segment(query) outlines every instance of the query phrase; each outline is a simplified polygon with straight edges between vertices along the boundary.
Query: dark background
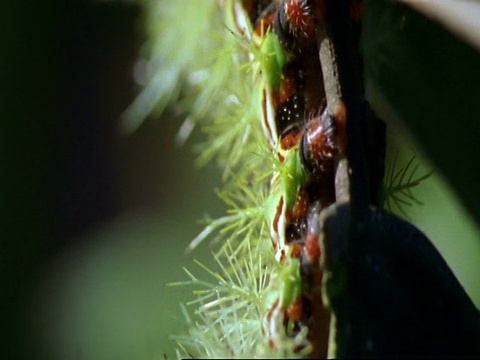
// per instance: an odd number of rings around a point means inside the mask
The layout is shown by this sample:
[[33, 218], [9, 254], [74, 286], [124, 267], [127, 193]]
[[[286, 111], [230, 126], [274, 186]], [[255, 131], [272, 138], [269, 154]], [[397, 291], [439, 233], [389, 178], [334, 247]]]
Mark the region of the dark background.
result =
[[[84, 1], [52, 2], [15, 1], [2, 4], [1, 19], [1, 57], [1, 162], [0, 220], [1, 238], [1, 302], [2, 346], [0, 353], [2, 358], [13, 358], [21, 355], [29, 343], [27, 328], [29, 321], [25, 306], [38, 273], [57, 253], [91, 228], [112, 218], [127, 207], [134, 205], [121, 197], [121, 181], [118, 154], [123, 148], [116, 130], [119, 116], [134, 96], [131, 68], [136, 58], [141, 34], [138, 27], [139, 10], [136, 6], [117, 4], [96, 4]], [[147, 199], [139, 199], [137, 205], [144, 202], [148, 205], [153, 203]]]
[[[0, 133], [1, 158], [0, 199], [0, 289], [1, 358], [52, 358], [51, 349], [46, 349], [39, 339], [50, 336], [50, 323], [63, 314], [54, 312], [51, 321], [36, 314], [45, 310], [38, 302], [51, 302], [51, 308], [57, 307], [55, 277], [62, 276], [65, 266], [52, 266], [66, 253], [93, 240], [88, 240], [88, 234], [116, 219], [132, 213], [159, 214], [184, 207], [192, 191], [192, 179], [182, 178], [181, 171], [188, 167], [194, 168], [190, 149], [174, 150], [173, 137], [179, 125], [174, 117], [168, 115], [160, 122], [149, 121], [135, 134], [127, 138], [118, 131], [119, 117], [133, 99], [138, 90], [133, 83], [132, 72], [144, 35], [140, 6], [112, 2], [104, 3], [88, 1], [15, 1], [2, 4], [0, 39], [1, 128]], [[75, 353], [64, 358], [91, 358], [80, 345]], [[182, 235], [187, 243], [198, 228]], [[52, 294], [45, 296], [45, 284], [50, 284]], [[192, 223], [201, 216], [197, 213], [186, 220]], [[174, 185], [185, 190], [177, 197]], [[160, 296], [151, 301], [161, 304]], [[159, 241], [157, 250], [165, 249]]]

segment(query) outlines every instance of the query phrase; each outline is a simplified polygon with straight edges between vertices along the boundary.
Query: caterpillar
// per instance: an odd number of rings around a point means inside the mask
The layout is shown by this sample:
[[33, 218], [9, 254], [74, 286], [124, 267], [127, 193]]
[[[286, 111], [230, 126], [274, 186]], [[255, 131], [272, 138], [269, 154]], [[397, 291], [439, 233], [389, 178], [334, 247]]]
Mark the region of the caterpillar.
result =
[[[344, 154], [346, 145], [345, 114], [341, 112], [342, 104], [338, 104], [337, 114], [330, 114], [326, 106], [326, 96], [323, 83], [318, 44], [315, 40], [317, 22], [323, 21], [324, 15], [319, 1], [285, 1], [265, 15], [265, 19], [254, 21], [260, 24], [262, 34], [266, 25], [280, 45], [280, 50], [285, 52], [286, 61], [278, 66], [281, 70], [280, 82], [269, 81], [263, 93], [265, 100], [262, 120], [266, 135], [282, 163], [295, 163], [287, 167], [293, 170], [279, 179], [284, 185], [274, 217], [271, 221], [270, 234], [277, 261], [288, 263], [286, 258], [290, 257], [301, 260], [295, 266], [300, 267], [299, 286], [302, 290], [289, 298], [281, 293], [268, 314], [268, 325], [262, 328], [268, 340], [269, 346], [275, 350], [283, 340], [287, 331], [282, 324], [292, 327], [290, 337], [294, 338], [304, 327], [308, 330], [306, 339], [293, 348], [294, 353], [306, 349], [311, 357], [323, 357], [327, 356], [328, 330], [328, 314], [323, 305], [321, 293], [322, 271], [319, 264], [321, 250], [319, 246], [319, 212], [335, 201], [334, 176], [335, 162], [340, 154]], [[285, 266], [293, 272], [298, 269], [289, 264]], [[273, 111], [266, 109], [272, 103]]]
[[[328, 313], [322, 304], [319, 235], [318, 218], [321, 210], [335, 201], [334, 168], [339, 156], [345, 153], [346, 140], [345, 125], [345, 114], [341, 103], [337, 104], [334, 114], [327, 109], [318, 46], [314, 38], [316, 22], [321, 20], [322, 15], [317, 17], [318, 2], [290, 1], [273, 6], [263, 3], [248, 3], [246, 8], [239, 8], [238, 4], [230, 3], [235, 27], [240, 34], [244, 34], [253, 44], [252, 55], [257, 56], [258, 78], [256, 86], [261, 90], [262, 110], [260, 119], [265, 137], [277, 162], [277, 168], [273, 171], [270, 189], [272, 205], [266, 215], [272, 246], [280, 275], [273, 279], [269, 292], [270, 301], [261, 329], [269, 349], [284, 354], [299, 354], [324, 357], [327, 353], [328, 333]], [[262, 19], [252, 19], [252, 10], [262, 15]], [[244, 26], [249, 21], [253, 23], [249, 26]]]

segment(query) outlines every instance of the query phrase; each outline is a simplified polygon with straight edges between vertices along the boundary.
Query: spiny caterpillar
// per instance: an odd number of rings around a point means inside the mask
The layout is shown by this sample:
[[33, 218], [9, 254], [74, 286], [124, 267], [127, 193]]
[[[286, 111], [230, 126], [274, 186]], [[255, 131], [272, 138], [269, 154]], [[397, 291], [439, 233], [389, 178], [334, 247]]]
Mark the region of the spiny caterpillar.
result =
[[[259, 225], [261, 229], [267, 224], [276, 262], [275, 266], [277, 273], [270, 274], [265, 303], [260, 305], [260, 332], [254, 353], [232, 354], [237, 355], [274, 354], [278, 356], [326, 356], [328, 337], [328, 313], [322, 305], [319, 236], [318, 217], [321, 209], [334, 202], [334, 163], [336, 155], [345, 152], [345, 131], [341, 111], [334, 117], [326, 112], [322, 78], [317, 46], [314, 41], [316, 17], [313, 10], [319, 8], [313, 3], [289, 1], [281, 6], [251, 2], [242, 8], [238, 2], [225, 3], [225, 11], [232, 13], [233, 27], [238, 37], [243, 36], [247, 42], [248, 59], [253, 57], [254, 87], [261, 90], [261, 113], [257, 119], [262, 125], [270, 156], [275, 156], [271, 180], [266, 184], [267, 192], [265, 219]], [[246, 242], [266, 241], [265, 231], [260, 230], [258, 234], [250, 234], [237, 245], [240, 250]], [[260, 19], [254, 19], [255, 13], [263, 14]], [[235, 256], [253, 256], [249, 252]], [[260, 235], [258, 239], [250, 239], [256, 235]]]
[[[207, 70], [192, 108], [193, 115], [199, 118], [206, 113], [204, 127], [209, 139], [201, 149], [200, 161], [204, 163], [215, 157], [224, 168], [225, 189], [219, 194], [230, 208], [226, 216], [212, 221], [200, 235], [191, 242], [190, 250], [214, 232], [221, 245], [213, 257], [219, 268], [218, 272], [200, 264], [215, 282], [202, 281], [187, 271], [191, 284], [204, 286], [204, 290], [197, 292], [198, 297], [188, 304], [197, 306], [197, 319], [191, 322], [188, 336], [177, 338], [180, 356], [208, 357], [257, 356], [306, 356], [323, 357], [327, 356], [329, 316], [322, 299], [319, 236], [319, 216], [322, 209], [335, 202], [335, 166], [346, 151], [345, 109], [342, 103], [328, 104], [316, 34], [325, 17], [324, 3], [320, 0], [225, 0], [218, 3], [225, 26], [214, 61]], [[352, 21], [358, 21], [358, 2], [352, 0]], [[370, 156], [381, 162], [383, 158], [373, 146]], [[211, 112], [205, 110], [214, 99], [216, 109]], [[384, 175], [372, 172], [380, 182]]]

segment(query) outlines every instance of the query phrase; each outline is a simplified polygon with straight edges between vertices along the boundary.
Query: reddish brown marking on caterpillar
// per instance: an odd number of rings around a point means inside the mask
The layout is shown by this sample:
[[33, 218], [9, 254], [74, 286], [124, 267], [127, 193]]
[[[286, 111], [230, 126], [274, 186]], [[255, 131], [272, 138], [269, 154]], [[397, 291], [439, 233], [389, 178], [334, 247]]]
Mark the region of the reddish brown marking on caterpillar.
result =
[[292, 209], [292, 219], [297, 219], [306, 217], [308, 213], [310, 203], [308, 194], [305, 189], [302, 188], [298, 193], [295, 200], [295, 203]]
[[305, 253], [307, 257], [308, 262], [311, 263], [316, 263], [320, 259], [321, 249], [320, 251], [319, 241], [319, 237], [315, 234], [308, 232], [305, 244]]
[[[310, 292], [312, 307], [312, 312], [309, 324], [309, 329], [308, 338], [313, 347], [312, 352], [308, 355], [312, 358], [326, 358], [328, 351], [328, 346], [330, 315], [323, 302], [321, 291], [321, 276], [320, 278], [320, 282], [318, 282], [318, 277], [314, 276], [315, 280], [311, 284]], [[321, 271], [317, 272], [321, 275]]]
[[346, 130], [347, 116], [345, 104], [341, 102], [335, 107], [335, 120], [337, 131], [337, 145], [338, 149], [341, 154], [346, 154], [347, 148], [347, 134]]
[[303, 132], [301, 131], [296, 134], [295, 134], [291, 132], [282, 138], [281, 143], [281, 148], [285, 150], [291, 149], [292, 148], [298, 144], [302, 136]]
[[346, 107], [344, 103], [340, 101], [337, 105], [335, 109], [335, 117], [338, 123], [339, 122], [345, 123], [346, 121], [347, 114], [346, 113]]
[[303, 297], [299, 296], [287, 307], [286, 311], [286, 315], [290, 321], [298, 321], [302, 319], [303, 315], [303, 303], [302, 298]]
[[296, 74], [292, 71], [285, 71], [282, 75], [282, 81], [280, 86], [279, 95], [279, 103], [281, 104], [288, 100], [288, 99], [296, 93], [297, 87]]
[[291, 253], [290, 253], [292, 258], [297, 258], [298, 260], [301, 256], [303, 251], [303, 245], [299, 243], [294, 243], [290, 245], [291, 247]]
[[[307, 262], [308, 266], [308, 275], [302, 285], [305, 289], [302, 293], [306, 307], [309, 311], [304, 315], [307, 317], [309, 331], [308, 334], [308, 339], [312, 347], [312, 351], [309, 355], [313, 358], [325, 358], [327, 355], [329, 331], [329, 319], [330, 315], [323, 302], [322, 293], [322, 281], [323, 273], [318, 260], [320, 257], [320, 250], [318, 240], [318, 236], [309, 231], [305, 247], [304, 258]], [[312, 259], [309, 255], [313, 255]]]
[[[267, 323], [270, 325], [272, 321], [273, 313], [278, 306], [279, 304], [279, 300], [277, 300], [267, 314]], [[269, 338], [268, 341], [270, 348], [274, 349], [275, 348], [275, 344], [272, 338]]]
[[273, 250], [276, 250], [277, 246], [277, 243], [272, 237], [271, 240]]
[[277, 207], [277, 209], [273, 222], [273, 228], [276, 233], [278, 233], [278, 227], [279, 219], [281, 215], [283, 207], [284, 199], [285, 198], [281, 197], [280, 201]]
[[269, 311], [267, 315], [267, 321], [270, 322], [272, 320], [273, 312], [278, 306], [279, 304], [279, 300], [277, 299], [270, 310]]

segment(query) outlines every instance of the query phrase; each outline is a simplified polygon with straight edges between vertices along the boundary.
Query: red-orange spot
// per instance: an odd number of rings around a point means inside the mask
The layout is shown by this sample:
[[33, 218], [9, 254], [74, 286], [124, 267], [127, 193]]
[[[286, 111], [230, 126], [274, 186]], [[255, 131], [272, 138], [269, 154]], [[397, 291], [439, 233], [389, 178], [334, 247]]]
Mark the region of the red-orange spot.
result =
[[318, 236], [309, 232], [307, 235], [307, 238], [305, 244], [305, 251], [308, 259], [310, 263], [312, 263], [317, 262], [320, 258], [321, 250], [320, 252], [319, 240]]
[[292, 96], [295, 95], [297, 86], [296, 76], [294, 72], [292, 71], [285, 71], [283, 74], [279, 92], [279, 98], [280, 104], [282, 104], [286, 101]]
[[347, 113], [345, 104], [341, 101], [337, 104], [337, 105], [335, 109], [335, 116], [338, 122], [339, 121], [345, 123], [346, 121]]
[[286, 316], [292, 321], [300, 321], [303, 315], [302, 297], [300, 296], [299, 296], [287, 307], [286, 312]]
[[347, 120], [347, 113], [345, 105], [342, 101], [337, 106], [335, 110], [335, 118], [337, 130], [337, 141], [339, 152], [346, 155], [347, 147], [347, 132], [346, 128]]
[[308, 212], [309, 204], [309, 197], [307, 192], [302, 187], [298, 193], [295, 200], [295, 203], [292, 209], [292, 219], [297, 219], [306, 217]]
[[282, 138], [281, 143], [281, 148], [285, 150], [291, 149], [292, 148], [298, 144], [300, 140], [303, 133], [303, 131], [301, 131], [296, 134], [295, 134], [291, 132]]

